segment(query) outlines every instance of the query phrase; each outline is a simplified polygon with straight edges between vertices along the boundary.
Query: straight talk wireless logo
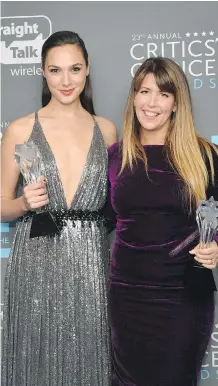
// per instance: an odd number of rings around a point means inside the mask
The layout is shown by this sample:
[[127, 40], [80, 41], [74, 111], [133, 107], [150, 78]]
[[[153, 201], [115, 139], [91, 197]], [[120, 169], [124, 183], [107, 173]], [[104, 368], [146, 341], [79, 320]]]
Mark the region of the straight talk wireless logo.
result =
[[41, 66], [39, 66], [41, 59], [41, 49], [44, 42], [52, 33], [52, 26], [51, 21], [47, 16], [41, 15], [37, 15], [35, 16], [2, 17], [0, 30], [1, 40], [0, 44], [1, 50], [1, 63], [5, 65], [10, 65], [10, 71], [12, 76], [35, 75], [41, 75]]

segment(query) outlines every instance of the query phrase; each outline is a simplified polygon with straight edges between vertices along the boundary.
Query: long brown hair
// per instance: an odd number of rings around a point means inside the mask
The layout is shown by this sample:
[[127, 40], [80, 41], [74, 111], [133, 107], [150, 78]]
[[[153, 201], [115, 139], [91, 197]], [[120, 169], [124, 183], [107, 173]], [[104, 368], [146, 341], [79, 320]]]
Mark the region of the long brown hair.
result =
[[147, 158], [146, 153], [140, 141], [140, 131], [141, 127], [134, 110], [134, 100], [143, 80], [147, 74], [152, 73], [155, 77], [158, 88], [162, 91], [171, 93], [175, 96], [176, 112], [172, 113], [170, 125], [165, 142], [165, 147], [166, 155], [172, 167], [185, 183], [185, 194], [189, 203], [189, 211], [191, 214], [193, 207], [197, 207], [200, 201], [206, 198], [206, 191], [209, 181], [209, 175], [205, 161], [205, 156], [208, 158], [211, 171], [211, 180], [214, 185], [214, 168], [211, 148], [218, 154], [218, 150], [211, 142], [197, 134], [194, 126], [191, 97], [190, 91], [187, 79], [180, 66], [170, 59], [161, 57], [147, 59], [138, 69], [132, 81], [124, 115], [123, 124], [122, 157], [122, 164], [120, 173], [122, 173], [125, 167], [128, 166], [132, 169], [134, 160], [141, 159], [144, 163], [146, 172], [148, 175]]

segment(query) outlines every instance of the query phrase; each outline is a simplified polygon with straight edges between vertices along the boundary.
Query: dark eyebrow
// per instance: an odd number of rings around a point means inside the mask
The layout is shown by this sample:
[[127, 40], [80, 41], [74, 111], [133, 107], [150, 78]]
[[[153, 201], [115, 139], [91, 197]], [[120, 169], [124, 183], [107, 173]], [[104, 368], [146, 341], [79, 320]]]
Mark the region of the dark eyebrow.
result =
[[[76, 64], [72, 64], [72, 65], [68, 67], [70, 68], [76, 66], [83, 66], [83, 64], [81, 63], [77, 63]], [[57, 68], [61, 68], [61, 67], [54, 65], [49, 65], [48, 68], [50, 67]]]
[[145, 89], [150, 90], [150, 88], [143, 86], [144, 87], [140, 87], [140, 89]]
[[81, 63], [77, 63], [72, 65], [73, 66], [79, 66], [77, 65], [82, 66], [84, 65]]

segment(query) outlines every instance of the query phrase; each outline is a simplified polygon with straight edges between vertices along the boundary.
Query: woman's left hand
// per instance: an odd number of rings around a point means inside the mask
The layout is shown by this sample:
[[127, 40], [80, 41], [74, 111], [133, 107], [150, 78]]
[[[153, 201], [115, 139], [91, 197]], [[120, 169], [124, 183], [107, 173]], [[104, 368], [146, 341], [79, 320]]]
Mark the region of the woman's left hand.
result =
[[194, 258], [197, 262], [201, 263], [203, 267], [210, 269], [215, 269], [218, 262], [218, 245], [215, 240], [206, 247], [201, 248], [199, 244], [188, 253], [195, 255]]

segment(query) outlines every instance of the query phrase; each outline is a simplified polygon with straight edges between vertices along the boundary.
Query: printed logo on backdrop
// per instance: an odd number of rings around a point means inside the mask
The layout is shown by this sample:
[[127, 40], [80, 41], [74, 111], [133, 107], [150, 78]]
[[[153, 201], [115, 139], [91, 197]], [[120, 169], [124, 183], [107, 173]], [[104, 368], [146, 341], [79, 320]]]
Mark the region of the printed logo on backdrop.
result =
[[179, 32], [147, 33], [136, 33], [132, 34], [132, 45], [130, 49], [130, 53], [131, 57], [134, 61], [131, 68], [131, 75], [134, 76], [134, 74], [143, 61], [150, 57], [164, 56], [175, 60], [181, 67], [188, 77], [194, 89], [201, 89], [202, 87], [206, 87], [212, 89], [216, 88], [217, 82], [216, 78], [218, 66], [217, 62], [218, 33], [213, 30], [202, 30], [194, 31], [194, 32], [187, 31], [183, 33]]
[[218, 380], [218, 325], [217, 323], [214, 327], [214, 331], [211, 335], [211, 339], [210, 344], [205, 355], [204, 363], [203, 364], [201, 370], [201, 377], [200, 375], [201, 380], [208, 380], [206, 379], [214, 380]]
[[12, 76], [37, 75], [41, 75], [41, 66], [37, 66], [41, 60], [41, 49], [44, 42], [52, 33], [52, 24], [50, 19], [44, 15], [38, 15], [34, 16], [2, 17], [0, 30], [1, 40], [0, 44], [1, 46], [1, 63], [8, 65]]
[[8, 258], [10, 253], [11, 240], [10, 239], [10, 230], [9, 223], [0, 223], [1, 244], [0, 253], [0, 257], [3, 258]]
[[10, 122], [8, 121], [1, 121], [0, 124], [0, 139], [1, 141], [2, 137], [3, 134]]
[[211, 138], [211, 140], [214, 144], [218, 145], [218, 135], [213, 135]]

